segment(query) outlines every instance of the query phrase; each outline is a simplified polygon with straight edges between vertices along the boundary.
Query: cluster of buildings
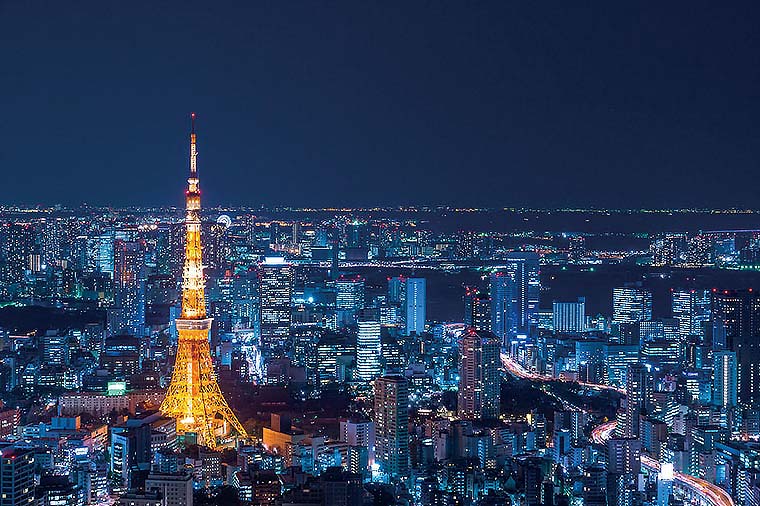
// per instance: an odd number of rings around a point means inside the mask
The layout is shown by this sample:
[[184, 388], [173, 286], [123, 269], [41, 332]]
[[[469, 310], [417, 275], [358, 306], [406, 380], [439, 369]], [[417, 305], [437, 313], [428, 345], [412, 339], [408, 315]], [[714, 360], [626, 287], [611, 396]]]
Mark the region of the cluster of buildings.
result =
[[[546, 301], [541, 289], [541, 267], [549, 262], [585, 265], [622, 259], [588, 250], [583, 235], [570, 236], [560, 253], [547, 247], [515, 252], [501, 235], [467, 232], [435, 234], [400, 220], [380, 218], [362, 221], [338, 215], [318, 222], [265, 220], [250, 213], [202, 224], [206, 315], [212, 319], [209, 336], [214, 374], [232, 401], [252, 390], [269, 399], [250, 406], [229, 402], [250, 436], [233, 441], [228, 448], [213, 448], [160, 411], [176, 358], [181, 318], [185, 229], [178, 211], [43, 211], [15, 215], [0, 227], [0, 295], [10, 322], [1, 328], [0, 387], [4, 404], [0, 411], [0, 474], [14, 478], [0, 481], [1, 504], [103, 504], [185, 506], [198, 502], [297, 505], [401, 504], [490, 506], [495, 504], [625, 506], [640, 504], [674, 505], [691, 500], [671, 476], [686, 475], [714, 483], [738, 502], [755, 505], [760, 497], [756, 479], [760, 415], [757, 405], [760, 382], [760, 295], [750, 290], [672, 289], [669, 317], [654, 317], [652, 292], [638, 284], [613, 289], [610, 314], [590, 315], [581, 285], [574, 300]], [[654, 266], [729, 266], [753, 247], [751, 242], [730, 250], [723, 235], [702, 234], [679, 241], [669, 237], [656, 240], [650, 252]], [[463, 312], [444, 322], [429, 319], [430, 268], [439, 273], [451, 268], [449, 261], [478, 270], [479, 281], [463, 288]], [[536, 383], [536, 403], [528, 409], [513, 409], [510, 374]], [[616, 422], [600, 434], [596, 428], [610, 414]], [[411, 260], [418, 269], [400, 269], [396, 263]], [[602, 413], [594, 400], [615, 404]]]
[[[586, 477], [606, 491], [607, 503], [624, 505], [646, 503], [656, 491], [658, 505], [689, 499], [686, 494], [673, 492], [673, 476], [684, 476], [711, 484], [740, 504], [754, 504], [759, 496], [757, 461], [760, 435], [757, 372], [760, 365], [760, 326], [760, 298], [755, 290], [677, 289], [670, 290], [671, 317], [653, 318], [653, 293], [636, 283], [613, 289], [611, 316], [593, 319], [585, 312], [585, 300], [554, 302], [551, 318], [545, 315], [530, 337], [512, 336], [504, 347], [518, 374], [543, 381], [560, 380], [593, 389], [624, 393], [616, 407], [615, 422], [598, 428], [589, 440], [559, 428], [555, 420], [553, 453], [555, 461], [566, 471]], [[646, 488], [642, 475], [654, 476], [658, 488]], [[658, 463], [659, 474], [650, 463]]]

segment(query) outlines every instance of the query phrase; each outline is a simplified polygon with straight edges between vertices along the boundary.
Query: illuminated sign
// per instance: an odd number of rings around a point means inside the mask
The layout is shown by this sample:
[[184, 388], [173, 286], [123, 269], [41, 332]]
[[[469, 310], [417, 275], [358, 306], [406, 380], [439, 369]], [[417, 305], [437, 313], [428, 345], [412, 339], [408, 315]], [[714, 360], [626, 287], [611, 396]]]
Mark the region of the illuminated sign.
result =
[[107, 395], [112, 396], [124, 395], [127, 390], [127, 386], [125, 381], [112, 381], [108, 382], [107, 389]]

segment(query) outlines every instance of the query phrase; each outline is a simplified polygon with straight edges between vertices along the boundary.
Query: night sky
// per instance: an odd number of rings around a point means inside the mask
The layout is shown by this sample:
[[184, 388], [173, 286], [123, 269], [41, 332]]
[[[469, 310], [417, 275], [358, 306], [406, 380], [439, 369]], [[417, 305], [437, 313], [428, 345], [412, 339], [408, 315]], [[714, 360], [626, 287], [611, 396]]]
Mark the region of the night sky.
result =
[[153, 2], [0, 1], [0, 203], [181, 205], [186, 171], [188, 115], [194, 109], [198, 114], [200, 176], [206, 204], [291, 205], [453, 204], [483, 206], [539, 206], [584, 205], [626, 207], [655, 206], [760, 207], [760, 2], [573, 2], [321, 1]]

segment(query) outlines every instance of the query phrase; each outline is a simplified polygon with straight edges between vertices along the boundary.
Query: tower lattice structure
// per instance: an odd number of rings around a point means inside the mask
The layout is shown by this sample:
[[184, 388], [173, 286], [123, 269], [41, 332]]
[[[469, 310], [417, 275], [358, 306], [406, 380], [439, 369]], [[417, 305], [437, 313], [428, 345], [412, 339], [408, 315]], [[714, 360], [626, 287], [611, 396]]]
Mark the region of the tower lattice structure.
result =
[[191, 432], [197, 435], [199, 443], [213, 448], [217, 446], [217, 437], [225, 437], [232, 431], [240, 437], [247, 437], [246, 432], [229, 406], [223, 395], [217, 382], [210, 353], [209, 336], [212, 320], [206, 316], [202, 258], [199, 179], [197, 172], [197, 156], [195, 126], [195, 113], [191, 117], [190, 154], [190, 172], [186, 194], [186, 240], [183, 276], [181, 318], [176, 320], [178, 335], [178, 348], [170, 385], [160, 409], [163, 414], [176, 419], [178, 434]]

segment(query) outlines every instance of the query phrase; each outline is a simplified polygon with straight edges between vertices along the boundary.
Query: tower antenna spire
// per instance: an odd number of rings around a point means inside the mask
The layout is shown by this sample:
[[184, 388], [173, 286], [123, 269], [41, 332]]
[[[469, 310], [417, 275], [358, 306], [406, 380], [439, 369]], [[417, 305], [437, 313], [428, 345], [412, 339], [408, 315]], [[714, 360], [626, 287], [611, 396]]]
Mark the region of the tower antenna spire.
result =
[[190, 146], [190, 178], [197, 178], [197, 149], [195, 127], [196, 112], [191, 112], [191, 123]]

